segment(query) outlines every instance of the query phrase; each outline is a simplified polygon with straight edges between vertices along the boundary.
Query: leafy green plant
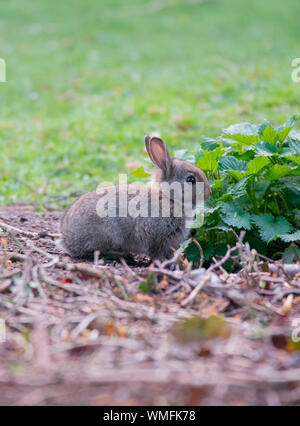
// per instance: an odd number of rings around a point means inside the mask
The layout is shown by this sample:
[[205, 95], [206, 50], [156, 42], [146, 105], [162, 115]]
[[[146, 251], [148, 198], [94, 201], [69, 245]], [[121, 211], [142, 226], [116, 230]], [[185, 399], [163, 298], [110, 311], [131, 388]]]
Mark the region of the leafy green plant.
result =
[[[286, 123], [276, 128], [266, 121], [258, 125], [247, 123], [235, 124], [223, 130], [220, 136], [215, 139], [202, 137], [200, 150], [190, 154], [194, 156], [196, 165], [205, 171], [212, 186], [212, 195], [206, 206], [206, 215], [204, 225], [197, 232], [196, 236], [203, 249], [206, 261], [225, 253], [227, 244], [233, 244], [236, 236], [229, 230], [233, 228], [238, 234], [242, 229], [246, 230], [246, 241], [261, 253], [273, 258], [285, 257], [285, 261], [292, 262], [300, 252], [299, 246], [300, 238], [300, 132], [292, 129], [300, 116], [296, 113]], [[186, 249], [187, 257], [195, 262], [199, 261], [199, 250], [192, 242]]]

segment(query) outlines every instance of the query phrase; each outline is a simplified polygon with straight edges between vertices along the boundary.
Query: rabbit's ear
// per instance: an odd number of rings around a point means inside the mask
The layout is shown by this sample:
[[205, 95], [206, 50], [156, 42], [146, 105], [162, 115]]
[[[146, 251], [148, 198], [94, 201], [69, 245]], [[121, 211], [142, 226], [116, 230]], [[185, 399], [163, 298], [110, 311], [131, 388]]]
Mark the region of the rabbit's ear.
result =
[[164, 142], [160, 138], [156, 137], [151, 137], [153, 138], [146, 137], [145, 139], [146, 147], [147, 151], [152, 162], [165, 172], [169, 171], [170, 168], [172, 164], [172, 158]]
[[154, 160], [152, 156], [150, 145], [151, 137], [149, 136], [145, 136], [145, 146], [150, 159], [154, 164]]

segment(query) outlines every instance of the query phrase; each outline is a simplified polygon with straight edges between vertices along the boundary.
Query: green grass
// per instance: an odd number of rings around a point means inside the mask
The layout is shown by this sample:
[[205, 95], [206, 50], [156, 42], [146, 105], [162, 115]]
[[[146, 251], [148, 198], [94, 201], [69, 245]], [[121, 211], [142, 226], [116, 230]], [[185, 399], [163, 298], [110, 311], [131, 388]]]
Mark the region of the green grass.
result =
[[300, 0], [218, 0], [201, 3], [196, 1], [157, 0], [64, 0], [11, 0], [0, 5], [0, 56], [7, 61], [7, 83], [0, 83], [1, 114], [0, 119], [1, 180], [0, 203], [36, 201], [42, 202], [55, 195], [67, 194], [75, 190], [95, 188], [100, 179], [114, 180], [118, 173], [127, 171], [128, 162], [143, 160], [143, 135], [158, 130], [172, 148], [194, 149], [201, 135], [214, 136], [220, 133], [221, 128], [240, 121], [261, 122], [265, 117], [275, 123], [280, 123], [299, 110], [300, 85], [291, 81], [291, 60], [299, 55], [300, 28], [299, 24]]

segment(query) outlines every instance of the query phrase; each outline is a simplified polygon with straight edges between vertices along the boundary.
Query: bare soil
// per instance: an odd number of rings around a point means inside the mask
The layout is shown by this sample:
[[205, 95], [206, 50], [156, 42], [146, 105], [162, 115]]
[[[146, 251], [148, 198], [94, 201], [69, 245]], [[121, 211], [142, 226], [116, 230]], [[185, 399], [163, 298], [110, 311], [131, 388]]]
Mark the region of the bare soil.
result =
[[[156, 262], [147, 267], [112, 261], [83, 262], [72, 260], [56, 248], [54, 234], [58, 232], [60, 212], [39, 212], [33, 206], [15, 205], [0, 208], [0, 308], [0, 318], [5, 319], [6, 337], [0, 345], [0, 405], [206, 405], [219, 404], [242, 405], [264, 404], [275, 405], [292, 405], [300, 403], [300, 345], [291, 339], [297, 335], [297, 318], [300, 326], [300, 275], [286, 276], [281, 272], [275, 275], [263, 271], [255, 256], [245, 262], [243, 272], [228, 274], [222, 267], [222, 262], [209, 271], [192, 269], [186, 261], [174, 259], [176, 266]], [[236, 250], [241, 261], [251, 254], [247, 247], [241, 244]], [[211, 331], [210, 316], [220, 319]]]

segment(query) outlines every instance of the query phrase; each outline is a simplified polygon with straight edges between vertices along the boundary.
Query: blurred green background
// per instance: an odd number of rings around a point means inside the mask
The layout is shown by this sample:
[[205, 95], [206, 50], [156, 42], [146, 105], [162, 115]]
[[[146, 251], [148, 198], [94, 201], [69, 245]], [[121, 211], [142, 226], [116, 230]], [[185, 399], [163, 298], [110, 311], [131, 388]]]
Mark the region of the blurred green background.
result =
[[0, 5], [0, 57], [5, 59], [7, 66], [7, 83], [0, 83], [1, 114], [0, 118], [1, 182], [0, 203], [54, 200], [54, 196], [67, 194], [77, 190], [94, 189], [101, 179], [115, 181], [117, 174], [126, 172], [135, 165], [129, 164], [144, 159], [143, 138], [146, 133], [159, 132], [172, 148], [195, 148], [201, 135], [213, 137], [230, 124], [243, 121], [259, 122], [266, 118], [275, 123], [280, 123], [299, 110], [300, 83], [296, 84], [291, 81], [291, 62], [294, 57], [300, 57], [300, 0], [217, 0], [213, 1], [185, 0], [51, 0], [11, 0]]

